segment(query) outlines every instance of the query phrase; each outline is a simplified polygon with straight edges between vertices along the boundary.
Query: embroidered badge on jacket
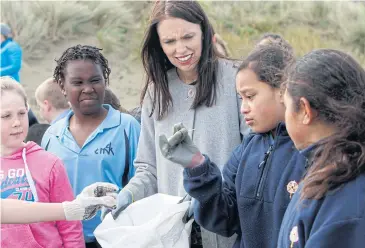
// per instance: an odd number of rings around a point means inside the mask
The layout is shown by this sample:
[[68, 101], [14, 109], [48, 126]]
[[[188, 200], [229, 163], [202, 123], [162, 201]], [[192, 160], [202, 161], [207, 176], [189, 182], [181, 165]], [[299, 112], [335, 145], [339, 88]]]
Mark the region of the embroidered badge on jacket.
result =
[[287, 191], [288, 191], [290, 195], [290, 199], [291, 199], [293, 194], [297, 191], [298, 187], [298, 183], [297, 182], [293, 180], [294, 181], [290, 181], [287, 185]]
[[290, 238], [289, 236], [291, 243], [290, 248], [293, 248], [294, 247], [294, 243], [298, 242], [299, 238], [298, 233], [298, 227], [296, 226], [294, 226], [291, 231], [290, 234]]

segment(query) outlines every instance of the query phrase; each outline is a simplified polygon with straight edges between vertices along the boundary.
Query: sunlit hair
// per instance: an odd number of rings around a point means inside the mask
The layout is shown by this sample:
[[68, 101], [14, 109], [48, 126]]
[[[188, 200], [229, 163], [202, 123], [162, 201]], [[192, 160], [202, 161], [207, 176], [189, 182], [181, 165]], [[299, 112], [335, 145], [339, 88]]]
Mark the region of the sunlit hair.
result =
[[11, 91], [16, 93], [24, 99], [25, 106], [28, 110], [28, 103], [26, 94], [24, 89], [22, 85], [16, 81], [16, 80], [9, 76], [2, 76], [1, 78], [0, 76], [1, 92], [1, 96], [2, 96], [7, 93], [5, 92], [9, 92]]

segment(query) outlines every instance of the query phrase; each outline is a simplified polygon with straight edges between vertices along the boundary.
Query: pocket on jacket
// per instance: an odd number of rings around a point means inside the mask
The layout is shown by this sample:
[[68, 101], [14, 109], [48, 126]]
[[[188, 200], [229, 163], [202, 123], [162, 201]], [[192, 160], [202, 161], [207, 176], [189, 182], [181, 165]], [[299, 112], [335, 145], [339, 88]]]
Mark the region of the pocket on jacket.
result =
[[260, 178], [262, 173], [262, 169], [259, 168], [259, 162], [256, 161], [261, 161], [261, 157], [255, 154], [254, 154], [249, 157], [244, 159], [245, 163], [245, 165], [244, 166], [240, 166], [236, 179], [236, 183], [239, 187], [239, 196], [242, 197], [251, 199], [255, 199], [256, 197], [256, 192]]
[[1, 247], [4, 248], [43, 248], [35, 239], [33, 234], [29, 225], [25, 225], [21, 224], [19, 225], [15, 225], [7, 226], [3, 225], [1, 229]]

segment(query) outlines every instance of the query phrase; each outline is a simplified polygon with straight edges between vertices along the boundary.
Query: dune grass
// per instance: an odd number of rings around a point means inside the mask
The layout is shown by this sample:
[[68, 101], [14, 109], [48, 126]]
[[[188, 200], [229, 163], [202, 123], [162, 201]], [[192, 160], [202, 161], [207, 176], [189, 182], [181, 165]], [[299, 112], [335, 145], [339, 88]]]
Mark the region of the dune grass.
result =
[[252, 48], [255, 42], [262, 34], [267, 32], [278, 33], [284, 36], [293, 46], [298, 56], [301, 56], [310, 51], [317, 48], [331, 48], [343, 50], [353, 55], [365, 66], [365, 4], [360, 2], [341, 1], [337, 2], [289, 2], [285, 1], [271, 2], [247, 2], [239, 1], [220, 3], [222, 2], [212, 2], [200, 1], [212, 21], [216, 30], [226, 41], [234, 56], [239, 57], [245, 56]]
[[[207, 13], [216, 30], [225, 40], [228, 44], [233, 56], [238, 58], [246, 55], [252, 48], [256, 40], [265, 32], [281, 33], [293, 46], [298, 56], [302, 55], [316, 48], [331, 48], [340, 49], [352, 54], [365, 66], [365, 3], [361, 2], [337, 1], [312, 2], [264, 1], [199, 1]], [[7, 22], [14, 27], [18, 40], [25, 51], [25, 59], [41, 59], [43, 54], [49, 51], [53, 44], [66, 39], [76, 39], [83, 36], [96, 36], [102, 48], [108, 53], [120, 53], [124, 56], [131, 55], [128, 59], [138, 60], [144, 30], [147, 24], [149, 10], [152, 3], [137, 1], [68, 1], [21, 1], [2, 2], [1, 15], [2, 22]]]
[[10, 24], [13, 28], [17, 40], [22, 46], [25, 52], [25, 59], [41, 59], [43, 54], [49, 51], [50, 47], [60, 41], [75, 39], [86, 36], [95, 36], [99, 39], [100, 44], [107, 52], [118, 51], [120, 44], [128, 42], [128, 32], [132, 32], [134, 19], [131, 10], [126, 2], [120, 1], [111, 2], [85, 1], [16, 1], [2, 2], [1, 15], [1, 20]]

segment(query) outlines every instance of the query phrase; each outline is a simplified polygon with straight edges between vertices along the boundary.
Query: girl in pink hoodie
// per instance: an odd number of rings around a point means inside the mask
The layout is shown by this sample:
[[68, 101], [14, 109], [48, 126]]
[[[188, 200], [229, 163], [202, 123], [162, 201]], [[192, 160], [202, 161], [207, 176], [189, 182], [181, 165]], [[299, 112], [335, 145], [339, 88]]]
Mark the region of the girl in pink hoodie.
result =
[[[0, 172], [1, 188], [1, 198], [6, 199], [16, 199], [35, 202], [56, 202], [71, 201], [75, 198], [65, 169], [60, 159], [44, 150], [34, 142], [23, 143], [28, 131], [28, 117], [27, 113], [28, 109], [26, 95], [21, 85], [9, 77], [0, 77], [1, 91], [1, 168]], [[82, 226], [80, 221], [55, 221], [33, 224], [1, 225], [1, 247], [6, 248], [59, 248], [64, 247], [81, 248], [85, 247], [85, 244], [82, 231]]]

